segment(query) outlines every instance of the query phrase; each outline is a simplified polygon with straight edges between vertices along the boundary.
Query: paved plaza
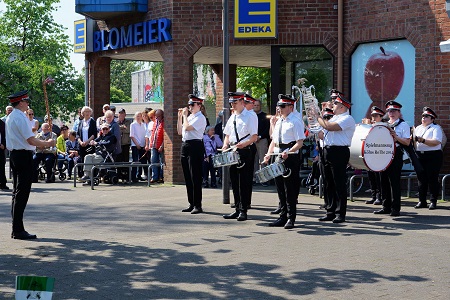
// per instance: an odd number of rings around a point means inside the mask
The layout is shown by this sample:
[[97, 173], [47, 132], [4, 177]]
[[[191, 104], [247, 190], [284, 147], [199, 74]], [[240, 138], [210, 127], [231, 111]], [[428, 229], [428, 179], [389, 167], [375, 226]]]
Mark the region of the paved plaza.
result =
[[146, 187], [144, 183], [132, 186], [119, 184], [115, 186], [101, 184], [93, 191], [88, 187], [60, 181], [52, 184], [33, 184], [32, 194], [25, 215], [26, 230], [39, 236], [34, 242], [10, 239], [10, 193], [0, 192], [0, 299], [14, 299], [14, 281], [16, 275], [34, 275], [56, 277], [54, 299], [450, 299], [450, 203], [441, 201], [437, 210], [413, 209], [417, 199], [402, 198], [402, 215], [395, 218], [373, 214], [374, 206], [363, 204], [370, 194], [361, 192], [354, 202], [349, 202], [347, 222], [342, 224], [322, 223], [317, 219], [325, 213], [319, 207], [323, 200], [303, 190], [299, 198], [298, 217], [295, 229], [273, 228], [267, 226], [274, 217], [269, 213], [278, 205], [274, 186], [255, 188], [248, 222], [222, 219], [222, 215], [232, 211], [229, 205], [222, 204], [222, 191], [218, 189], [204, 189], [204, 214], [194, 215], [180, 212], [187, 204], [184, 186], [165, 185]]

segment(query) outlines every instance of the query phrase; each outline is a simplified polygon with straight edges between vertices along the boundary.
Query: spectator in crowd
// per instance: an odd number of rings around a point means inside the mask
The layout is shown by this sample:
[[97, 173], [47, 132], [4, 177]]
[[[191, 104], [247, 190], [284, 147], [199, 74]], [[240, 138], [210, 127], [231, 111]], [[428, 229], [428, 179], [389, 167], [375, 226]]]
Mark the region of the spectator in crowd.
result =
[[[114, 121], [114, 114], [111, 110], [107, 110], [109, 111], [105, 112], [105, 117], [106, 123], [110, 125], [110, 131], [116, 138], [115, 148], [113, 154], [114, 159], [120, 154], [122, 150], [121, 147], [121, 133], [120, 128], [117, 122]], [[100, 135], [104, 133], [100, 132]]]
[[[92, 113], [92, 109], [88, 106], [84, 106], [81, 111], [83, 118], [80, 122], [77, 134], [79, 146], [79, 151], [80, 161], [83, 162], [86, 155], [91, 154], [95, 152], [94, 148], [90, 146], [90, 142], [96, 138], [97, 134], [96, 121], [91, 117]], [[78, 170], [78, 174], [80, 178], [84, 175], [81, 167]]]
[[13, 111], [13, 107], [11, 105], [7, 105], [9, 106], [6, 106], [5, 111], [6, 114], [0, 119], [4, 122], [6, 122], [6, 119], [9, 114]]
[[163, 183], [162, 169], [160, 165], [153, 165], [156, 164], [160, 164], [162, 160], [162, 155], [164, 147], [163, 148], [164, 134], [164, 111], [158, 108], [155, 112], [155, 119], [153, 127], [152, 134], [150, 138], [151, 160], [152, 167], [151, 168], [152, 172], [152, 176], [151, 183]]
[[117, 142], [116, 136], [111, 132], [110, 128], [110, 124], [106, 122], [101, 125], [101, 134], [95, 139], [90, 141], [89, 145], [96, 147], [95, 153], [86, 155], [84, 162], [87, 165], [84, 165], [84, 176], [80, 179], [83, 181], [89, 181], [91, 178], [91, 173], [93, 166], [92, 164], [103, 162], [107, 157], [108, 153], [111, 154], [115, 151]]
[[213, 165], [212, 156], [217, 154], [217, 149], [223, 147], [223, 143], [219, 136], [215, 132], [214, 127], [210, 126], [207, 126], [203, 137], [203, 141], [205, 149], [205, 158], [203, 162], [203, 188], [209, 188], [208, 176], [211, 176], [211, 188], [217, 188], [216, 179], [216, 170]]
[[[34, 173], [33, 182], [38, 182], [38, 171], [40, 162], [44, 161], [45, 165], [45, 169], [47, 176], [46, 183], [50, 183], [55, 181], [53, 174], [53, 170], [55, 163], [56, 155], [56, 151], [55, 147], [46, 147], [36, 146], [36, 152], [33, 158], [33, 169]], [[57, 135], [53, 132], [51, 132], [51, 126], [47, 123], [43, 123], [41, 127], [41, 132], [37, 134], [36, 138], [42, 141], [57, 140]]]
[[131, 143], [130, 132], [131, 120], [126, 119], [126, 112], [123, 108], [119, 110], [117, 123], [118, 123], [120, 129], [121, 135], [121, 145], [122, 151], [120, 155], [116, 158], [116, 161], [121, 162], [129, 162], [129, 155]]
[[109, 109], [110, 111], [110, 105], [108, 104], [104, 104], [102, 109], [103, 111], [103, 116], [98, 117], [96, 121], [97, 130], [99, 133], [101, 124], [105, 123], [106, 121], [105, 114]]
[[116, 114], [116, 107], [112, 105], [110, 105], [110, 109], [114, 114], [114, 121], [117, 122], [118, 120], [118, 116]]
[[32, 109], [28, 109], [26, 112], [29, 122], [31, 128], [33, 133], [37, 134], [39, 127], [39, 122], [38, 120], [34, 118], [34, 111]]
[[[269, 135], [270, 121], [267, 117], [266, 113], [262, 111], [261, 106], [261, 101], [255, 99], [253, 109], [257, 116], [258, 120], [258, 138], [255, 144], [257, 151], [254, 167], [254, 171], [259, 170], [262, 162], [264, 161], [264, 157], [268, 150], [269, 140], [270, 139]], [[266, 186], [266, 183], [261, 183], [261, 185]]]
[[75, 119], [74, 122], [72, 130], [76, 132], [78, 131], [78, 128], [80, 123], [83, 118], [82, 114], [81, 113], [82, 107], [81, 107], [77, 109], [77, 114], [74, 119]]
[[[134, 120], [130, 128], [130, 133], [132, 156], [132, 161], [135, 162], [145, 163], [145, 133], [146, 131], [144, 123], [142, 121], [142, 112], [136, 112], [134, 116]], [[141, 166], [140, 168], [133, 167], [131, 177], [133, 182], [138, 182], [141, 178], [142, 170]]]
[[5, 173], [6, 157], [6, 129], [5, 125], [6, 126], [4, 121], [0, 119], [0, 189], [3, 190], [9, 190], [9, 187], [6, 185], [7, 181]]
[[[51, 131], [57, 135], [55, 136], [59, 136], [61, 132], [61, 131], [60, 127], [53, 123], [53, 119], [51, 115], [48, 118], [47, 114], [44, 118], [44, 122], [47, 123], [52, 123], [51, 127]], [[39, 128], [38, 133], [42, 130], [40, 129]]]
[[221, 110], [218, 114], [218, 116], [216, 120], [216, 124], [214, 130], [215, 128], [215, 134], [219, 135], [219, 136], [223, 141], [223, 110]]
[[[146, 131], [145, 140], [145, 155], [142, 161], [147, 164], [152, 162], [151, 161], [150, 139], [155, 117], [154, 118], [155, 111], [150, 108], [144, 108], [146, 109], [142, 112], [142, 116], [143, 122], [145, 126]], [[148, 168], [144, 168], [144, 174], [141, 179], [147, 180], [149, 175], [148, 172]]]
[[76, 140], [77, 134], [74, 130], [73, 130], [69, 132], [68, 138], [66, 142], [66, 150], [68, 154], [67, 158], [68, 162], [68, 168], [67, 172], [68, 174], [68, 178], [70, 181], [72, 175], [72, 171], [74, 166], [78, 161], [80, 157], [79, 152], [80, 146], [77, 139]]
[[69, 130], [67, 126], [63, 125], [61, 128], [61, 132], [60, 136], [58, 136], [56, 143], [56, 149], [57, 153], [58, 163], [57, 162], [59, 172], [62, 173], [64, 162], [67, 158], [68, 155], [66, 145], [66, 138], [67, 140], [69, 134]]

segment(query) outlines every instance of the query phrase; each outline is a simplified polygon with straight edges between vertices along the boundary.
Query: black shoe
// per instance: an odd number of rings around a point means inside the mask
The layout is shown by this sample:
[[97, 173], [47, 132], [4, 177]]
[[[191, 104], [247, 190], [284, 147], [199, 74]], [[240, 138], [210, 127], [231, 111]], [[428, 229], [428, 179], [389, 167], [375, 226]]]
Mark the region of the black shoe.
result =
[[421, 202], [421, 201], [417, 203], [414, 207], [415, 209], [426, 208], [428, 207], [426, 202]]
[[190, 206], [182, 210], [182, 212], [192, 212], [194, 208], [194, 206]]
[[247, 219], [247, 213], [245, 212], [240, 212], [238, 218], [237, 216], [237, 221], [246, 221]]
[[27, 240], [32, 239], [36, 239], [37, 237], [36, 235], [30, 234], [26, 231], [23, 231], [19, 232], [13, 232], [11, 235], [12, 238], [14, 239]]
[[376, 200], [377, 199], [373, 199], [365, 201], [365, 204], [373, 204]]
[[382, 205], [382, 200], [378, 199], [372, 204], [375, 205]]
[[260, 186], [266, 187], [269, 185], [265, 182], [259, 183], [262, 185]]
[[379, 210], [372, 212], [375, 214], [390, 214], [391, 212], [391, 210], [389, 209], [383, 208]]
[[196, 214], [203, 213], [203, 211], [201, 207], [194, 207], [192, 211], [191, 210], [191, 214]]
[[325, 215], [325, 216], [318, 219], [320, 221], [331, 221], [335, 219], [335, 215], [327, 215], [329, 214]]
[[429, 206], [429, 210], [432, 210], [436, 209], [436, 205], [437, 207], [436, 202], [431, 202]]
[[226, 219], [236, 219], [239, 215], [239, 211], [236, 211], [232, 213], [227, 215], [223, 215], [223, 218]]
[[394, 210], [392, 210], [390, 214], [390, 216], [391, 216], [395, 217], [400, 216], [400, 211]]
[[217, 188], [217, 185], [215, 184], [211, 184], [211, 188]]
[[286, 217], [281, 217], [279, 218], [275, 221], [271, 223], [269, 223], [269, 226], [272, 227], [281, 227], [285, 226], [285, 225], [287, 221]]
[[277, 214], [281, 213], [281, 208], [277, 208], [276, 210], [270, 212], [270, 214]]
[[230, 206], [231, 208], [235, 208], [237, 206], [235, 204], [231, 204]]
[[1, 187], [0, 185], [0, 189], [3, 190], [10, 190], [10, 188], [6, 185], [2, 185]]
[[336, 223], [341, 223], [345, 222], [345, 217], [338, 216], [331, 222]]
[[285, 225], [284, 226], [285, 229], [290, 229], [294, 228], [294, 221], [289, 219]]

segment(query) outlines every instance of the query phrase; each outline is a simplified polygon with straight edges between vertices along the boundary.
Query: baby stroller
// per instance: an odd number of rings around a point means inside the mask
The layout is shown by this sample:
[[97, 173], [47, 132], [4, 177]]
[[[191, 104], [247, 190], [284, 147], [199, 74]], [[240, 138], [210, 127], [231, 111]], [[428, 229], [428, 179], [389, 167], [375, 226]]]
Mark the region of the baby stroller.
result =
[[[95, 171], [92, 175], [92, 179], [95, 186], [98, 186], [101, 181], [107, 184], [114, 184], [112, 185], [118, 184], [119, 180], [119, 176], [116, 168], [110, 168], [103, 166], [98, 169], [95, 169]], [[113, 155], [107, 151], [105, 145], [99, 143], [96, 147], [96, 153], [104, 153], [105, 155], [102, 163], [114, 163], [115, 161]], [[90, 183], [90, 181], [87, 182]]]

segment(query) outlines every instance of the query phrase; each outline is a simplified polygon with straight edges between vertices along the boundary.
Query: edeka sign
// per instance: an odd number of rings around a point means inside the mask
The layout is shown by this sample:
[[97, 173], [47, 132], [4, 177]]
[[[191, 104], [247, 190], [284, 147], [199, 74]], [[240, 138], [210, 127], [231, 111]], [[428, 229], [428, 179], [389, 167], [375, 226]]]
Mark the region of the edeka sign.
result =
[[234, 23], [234, 38], [277, 38], [277, 0], [235, 0]]
[[171, 41], [172, 37], [170, 32], [171, 26], [171, 20], [164, 18], [147, 21], [117, 28], [112, 28], [108, 31], [103, 30], [94, 32], [94, 47], [93, 51], [95, 52], [109, 50], [113, 50], [128, 47], [137, 46], [161, 42]]

